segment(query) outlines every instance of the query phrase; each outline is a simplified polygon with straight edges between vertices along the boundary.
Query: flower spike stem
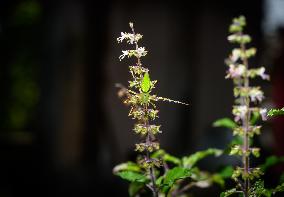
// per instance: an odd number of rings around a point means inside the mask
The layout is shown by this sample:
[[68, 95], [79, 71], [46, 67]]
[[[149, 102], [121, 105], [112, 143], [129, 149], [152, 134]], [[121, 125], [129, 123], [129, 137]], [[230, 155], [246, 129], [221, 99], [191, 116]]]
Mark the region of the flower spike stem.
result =
[[[249, 152], [249, 139], [248, 135], [250, 124], [250, 112], [248, 111], [244, 117], [243, 124], [244, 128], [244, 132], [243, 136], [244, 144], [243, 150], [245, 153]], [[244, 172], [245, 174], [249, 174], [249, 165], [250, 167], [249, 155], [245, 154], [243, 154], [243, 160]], [[242, 99], [241, 103], [248, 109], [250, 108], [250, 104], [249, 95], [245, 95]], [[244, 182], [244, 196], [247, 197], [248, 197], [248, 195], [250, 184], [249, 179], [245, 179]], [[244, 88], [247, 89], [249, 88], [249, 78], [247, 74], [246, 74], [242, 77], [244, 77]], [[246, 56], [244, 56], [243, 59], [243, 63], [245, 66], [246, 70], [248, 70], [248, 60]], [[241, 53], [245, 53], [246, 51], [246, 47], [244, 43], [241, 43]], [[240, 35], [241, 37], [243, 34], [241, 30]]]
[[260, 108], [256, 105], [262, 101], [264, 97], [260, 87], [256, 87], [250, 86], [250, 79], [258, 76], [268, 81], [269, 77], [265, 72], [265, 67], [255, 68], [249, 68], [248, 59], [256, 54], [256, 48], [247, 48], [246, 45], [251, 42], [251, 37], [248, 35], [243, 33], [243, 30], [246, 25], [246, 20], [244, 16], [237, 17], [239, 18], [234, 18], [230, 26], [229, 30], [231, 34], [228, 38], [229, 42], [240, 45], [239, 47], [233, 49], [229, 57], [225, 62], [229, 68], [227, 72], [226, 78], [231, 78], [233, 81], [235, 86], [234, 88], [235, 104], [232, 112], [235, 117], [236, 126], [233, 130], [234, 134], [242, 138], [242, 144], [232, 146], [230, 154], [233, 155], [238, 155], [242, 157], [242, 167], [237, 167], [232, 176], [232, 177], [236, 182], [244, 197], [250, 197], [252, 192], [251, 187], [253, 181], [261, 175], [259, 168], [250, 168], [250, 156], [253, 155], [258, 158], [259, 154], [259, 148], [254, 147], [250, 147], [250, 139], [252, 139], [254, 135], [259, 135], [261, 126], [252, 125], [252, 116], [261, 116], [264, 121], [266, 118], [266, 109]]
[[[136, 144], [136, 148], [135, 150], [144, 154], [143, 158], [141, 159], [140, 163], [145, 169], [148, 173], [150, 179], [150, 183], [146, 186], [151, 190], [154, 197], [158, 197], [159, 193], [156, 184], [156, 179], [154, 171], [154, 166], [158, 166], [160, 165], [159, 161], [151, 159], [150, 154], [152, 152], [159, 149], [159, 144], [155, 135], [161, 132], [159, 129], [161, 127], [157, 125], [150, 124], [150, 121], [154, 120], [157, 116], [158, 110], [155, 109], [154, 102], [157, 100], [155, 95], [150, 95], [151, 91], [154, 87], [156, 81], [151, 81], [150, 78], [148, 69], [142, 66], [141, 57], [145, 56], [147, 52], [144, 47], [139, 47], [138, 42], [142, 38], [142, 34], [136, 34], [135, 32], [133, 23], [129, 23], [132, 33], [127, 33], [121, 32], [121, 36], [116, 40], [119, 42], [125, 41], [129, 44], [134, 45], [135, 49], [131, 50], [121, 51], [124, 53], [119, 57], [121, 61], [126, 57], [136, 57], [136, 65], [129, 67], [131, 75], [133, 79], [129, 83], [129, 89], [119, 84], [115, 85], [120, 89], [120, 94], [126, 97], [124, 103], [130, 105], [131, 107], [129, 114], [132, 118], [137, 120], [137, 124], [135, 124], [134, 129], [135, 133], [139, 134], [145, 139], [140, 143]], [[149, 107], [153, 105], [153, 108]]]

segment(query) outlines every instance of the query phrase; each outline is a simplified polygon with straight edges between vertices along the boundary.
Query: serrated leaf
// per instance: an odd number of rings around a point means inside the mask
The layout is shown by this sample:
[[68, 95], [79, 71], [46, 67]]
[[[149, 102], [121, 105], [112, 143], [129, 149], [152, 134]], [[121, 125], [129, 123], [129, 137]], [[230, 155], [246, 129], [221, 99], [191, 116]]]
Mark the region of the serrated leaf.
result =
[[192, 168], [197, 162], [206, 157], [212, 155], [216, 156], [220, 156], [223, 152], [223, 151], [219, 149], [215, 149], [211, 148], [203, 151], [199, 151], [187, 157], [183, 157], [182, 160], [182, 165], [187, 168]]
[[191, 176], [191, 172], [189, 169], [180, 167], [175, 167], [175, 168], [168, 170], [164, 175], [164, 176], [159, 177], [156, 182], [157, 186], [159, 186], [160, 190], [165, 194], [167, 195], [167, 194], [171, 188], [177, 180], [186, 178], [190, 176]]
[[142, 92], [146, 93], [150, 91], [151, 85], [150, 77], [149, 76], [148, 72], [146, 72], [143, 77], [140, 87], [141, 87]]
[[176, 167], [167, 171], [164, 177], [163, 184], [164, 184], [170, 187], [174, 184], [176, 180], [185, 178], [190, 176], [191, 174], [190, 170], [186, 168], [178, 167]]
[[121, 177], [121, 178], [131, 182], [137, 182], [144, 183], [148, 182], [148, 178], [144, 175], [136, 172], [130, 171], [121, 171], [123, 172], [119, 172], [115, 174]]
[[267, 115], [272, 117], [273, 116], [277, 116], [284, 115], [284, 108], [280, 109], [270, 109]]
[[128, 192], [130, 197], [132, 197], [136, 196], [136, 195], [144, 186], [144, 184], [139, 182], [133, 182], [129, 184]]
[[236, 188], [232, 188], [234, 189], [231, 189], [221, 193], [220, 196], [221, 197], [227, 197], [235, 193], [237, 193], [237, 192]]
[[223, 127], [231, 129], [235, 128], [237, 125], [234, 121], [229, 118], [224, 118], [216, 120], [213, 124], [214, 127]]
[[129, 162], [118, 164], [120, 165], [116, 165], [113, 169], [113, 173], [115, 174], [121, 171], [130, 171], [141, 172], [141, 168], [135, 163], [130, 161]]

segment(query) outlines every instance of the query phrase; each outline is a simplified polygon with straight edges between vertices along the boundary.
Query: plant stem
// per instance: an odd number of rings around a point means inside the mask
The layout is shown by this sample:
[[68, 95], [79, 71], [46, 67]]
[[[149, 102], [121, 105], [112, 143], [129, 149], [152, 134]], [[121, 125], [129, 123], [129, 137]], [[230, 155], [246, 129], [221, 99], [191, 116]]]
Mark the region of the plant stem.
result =
[[[149, 169], [149, 172], [151, 180], [153, 191], [152, 189], [153, 195], [154, 197], [158, 197], [158, 191], [156, 185], [156, 178], [154, 173], [154, 169], [152, 165], [151, 165]], [[151, 143], [151, 139], [149, 138], [151, 138], [150, 133], [152, 131], [149, 131], [149, 121], [150, 120], [146, 119], [144, 121], [145, 126], [146, 124], [147, 131], [146, 144], [147, 144]], [[146, 159], [148, 162], [151, 158], [150, 159], [150, 154], [148, 150], [146, 150]], [[143, 106], [144, 110], [143, 108], [145, 114], [149, 113], [148, 112], [148, 106], [146, 105]]]
[[[249, 151], [249, 138], [248, 134], [250, 125], [250, 104], [249, 95], [245, 95], [247, 96], [243, 96], [241, 100], [242, 104], [246, 106], [247, 107], [247, 111], [243, 121], [242, 122], [244, 128], [243, 143], [243, 158], [244, 174], [246, 175], [244, 181], [244, 197], [248, 197], [249, 193], [250, 183], [248, 178], [247, 177], [248, 173], [249, 175], [249, 165], [250, 167], [249, 159], [249, 155], [247, 154]], [[247, 89], [249, 88], [249, 78], [246, 72], [244, 79], [244, 88]], [[248, 69], [248, 61], [246, 55], [245, 57], [245, 54], [243, 58], [243, 63], [246, 68], [247, 71]], [[244, 43], [241, 44], [241, 49], [244, 55], [245, 53], [246, 51], [246, 48]]]
[[[138, 43], [135, 39], [136, 35], [134, 28], [135, 27], [131, 27], [133, 35], [134, 35], [134, 41], [136, 50], [139, 48]], [[140, 66], [141, 66], [141, 60], [138, 56], [137, 61], [137, 65]]]
[[[148, 105], [146, 104], [143, 105], [143, 109], [145, 116], [145, 117], [143, 122], [147, 129], [146, 143], [147, 145], [151, 143], [152, 142], [151, 135], [149, 128], [150, 127], [149, 122], [149, 120], [147, 116], [148, 112]], [[151, 163], [150, 165], [149, 172], [152, 185], [151, 186], [151, 190], [153, 194], [153, 197], [158, 197], [158, 190], [156, 186], [156, 178], [154, 172], [154, 168]], [[136, 35], [133, 26], [131, 28], [134, 36], [134, 40], [136, 51], [139, 47], [137, 42], [135, 39]], [[146, 156], [145, 154], [146, 160], [147, 162], [151, 160], [150, 155], [150, 154], [149, 150], [146, 149]], [[138, 56], [137, 58], [137, 66], [141, 67], [142, 65], [141, 60]], [[142, 76], [143, 75], [139, 76], [142, 77]]]
[[[153, 197], [158, 197], [158, 193], [156, 185], [155, 181], [156, 183], [156, 178], [154, 174], [154, 170], [152, 166], [149, 168], [150, 179], [151, 177], [152, 189]], [[148, 150], [146, 156], [147, 158], [145, 159], [149, 159], [150, 158], [149, 153], [149, 152]]]

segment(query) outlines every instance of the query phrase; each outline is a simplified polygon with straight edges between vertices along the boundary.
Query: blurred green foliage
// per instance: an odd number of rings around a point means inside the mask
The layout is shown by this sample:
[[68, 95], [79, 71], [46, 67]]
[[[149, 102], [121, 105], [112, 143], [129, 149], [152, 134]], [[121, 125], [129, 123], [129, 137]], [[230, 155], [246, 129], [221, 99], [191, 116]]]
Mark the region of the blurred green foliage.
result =
[[37, 110], [40, 94], [40, 90], [38, 82], [39, 70], [39, 64], [38, 57], [39, 49], [38, 40], [39, 36], [37, 27], [41, 19], [42, 9], [40, 2], [36, 0], [22, 0], [24, 1], [15, 2], [12, 7], [4, 24], [5, 33], [1, 38], [3, 46], [6, 50], [3, 57], [3, 72], [1, 76], [3, 80], [1, 86], [3, 94], [1, 101], [0, 122], [1, 136], [0, 138], [7, 142], [23, 143], [30, 143], [32, 136], [32, 132], [36, 117], [37, 117]]
[[38, 102], [39, 96], [39, 90], [36, 78], [36, 66], [24, 56], [18, 59], [15, 63], [11, 65], [10, 71], [11, 83], [11, 90], [10, 94], [11, 94], [10, 106], [8, 110], [8, 124], [15, 129], [20, 129], [25, 127], [28, 122], [34, 114], [34, 109]]
[[34, 0], [27, 0], [19, 3], [15, 8], [14, 13], [12, 16], [12, 23], [15, 25], [31, 25], [38, 22], [40, 19], [42, 10], [40, 5], [38, 1]]

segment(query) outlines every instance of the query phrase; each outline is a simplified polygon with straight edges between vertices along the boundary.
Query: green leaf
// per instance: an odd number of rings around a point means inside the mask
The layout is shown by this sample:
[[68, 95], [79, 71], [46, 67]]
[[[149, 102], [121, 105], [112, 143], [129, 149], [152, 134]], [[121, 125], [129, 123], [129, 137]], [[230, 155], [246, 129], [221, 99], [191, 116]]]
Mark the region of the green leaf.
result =
[[175, 167], [175, 168], [168, 170], [164, 175], [164, 176], [159, 177], [156, 182], [157, 186], [159, 186], [160, 190], [167, 195], [167, 194], [171, 188], [177, 180], [186, 178], [191, 176], [192, 173], [191, 172], [189, 169], [180, 167]]
[[284, 115], [284, 107], [281, 109], [270, 109], [267, 115], [272, 117], [273, 116], [277, 116]]
[[269, 168], [279, 163], [284, 162], [284, 157], [270, 156], [271, 157], [267, 157], [264, 164], [260, 165], [261, 170], [264, 172]]
[[151, 154], [151, 158], [159, 158], [163, 157], [166, 153], [165, 150], [161, 149], [160, 149], [156, 151]]
[[113, 169], [113, 173], [115, 174], [121, 171], [130, 171], [141, 172], [141, 169], [137, 164], [130, 161], [129, 162], [123, 163], [120, 164], [115, 166]]
[[280, 192], [284, 192], [284, 183], [282, 183], [282, 184], [277, 186], [273, 191], [273, 193]]
[[181, 164], [181, 160], [180, 159], [165, 152], [165, 151], [161, 149], [155, 152], [150, 156], [153, 158], [162, 158], [164, 161], [169, 162], [174, 164], [179, 165]]
[[165, 175], [164, 179], [163, 184], [168, 185], [170, 187], [174, 184], [176, 180], [185, 178], [190, 176], [191, 174], [190, 170], [186, 168], [179, 167], [175, 167], [175, 168], [168, 170]]
[[231, 129], [235, 128], [237, 125], [234, 121], [229, 118], [224, 118], [216, 120], [213, 124], [214, 127], [223, 127]]
[[158, 187], [159, 185], [159, 188], [162, 184], [162, 182], [164, 178], [163, 176], [159, 176], [161, 177], [157, 178], [156, 182], [155, 182]]
[[250, 119], [251, 125], [255, 125], [258, 120], [260, 119], [260, 115], [259, 112], [252, 112], [251, 121]]
[[236, 188], [232, 188], [234, 189], [231, 189], [221, 193], [220, 196], [221, 197], [226, 197], [231, 195], [235, 193], [237, 193], [237, 192]]
[[203, 151], [199, 151], [187, 157], [183, 157], [182, 159], [182, 163], [184, 167], [188, 168], [192, 168], [198, 161], [208, 156], [212, 155], [216, 156], [220, 156], [223, 152], [223, 151], [219, 149], [215, 149], [211, 148]]
[[232, 147], [234, 145], [242, 145], [243, 141], [242, 137], [238, 136], [234, 136], [231, 143]]
[[212, 181], [217, 184], [221, 186], [222, 187], [224, 187], [225, 183], [225, 181], [222, 176], [221, 176], [218, 174], [213, 174], [212, 177]]
[[116, 175], [120, 176], [121, 178], [131, 182], [137, 182], [144, 183], [148, 182], [148, 180], [146, 176], [142, 174], [136, 172], [130, 171], [121, 171], [123, 172], [118, 172]]
[[163, 193], [167, 196], [168, 193], [171, 188], [172, 187], [170, 187], [167, 185], [163, 185], [161, 189], [162, 193]]
[[130, 184], [128, 190], [129, 195], [130, 197], [134, 197], [144, 186], [144, 184], [139, 182], [133, 182], [131, 183]]
[[178, 158], [168, 154], [165, 154], [164, 157], [164, 159], [166, 162], [170, 162], [176, 164], [176, 165], [180, 165], [181, 164], [181, 160]]
[[148, 72], [145, 73], [140, 86], [141, 86], [141, 88], [142, 92], [146, 93], [150, 91], [151, 85], [150, 77], [149, 76]]
[[218, 174], [223, 178], [230, 178], [232, 176], [234, 169], [232, 166], [227, 166], [221, 170]]

